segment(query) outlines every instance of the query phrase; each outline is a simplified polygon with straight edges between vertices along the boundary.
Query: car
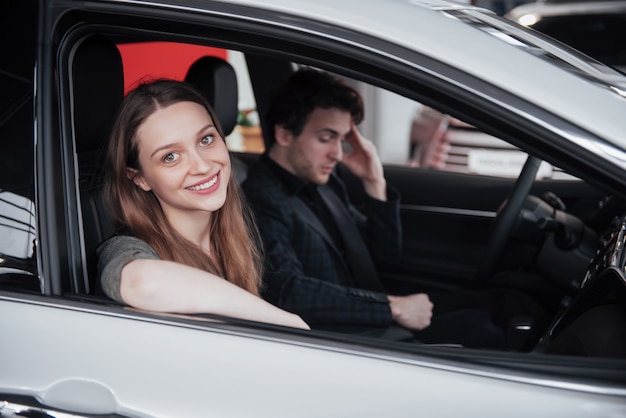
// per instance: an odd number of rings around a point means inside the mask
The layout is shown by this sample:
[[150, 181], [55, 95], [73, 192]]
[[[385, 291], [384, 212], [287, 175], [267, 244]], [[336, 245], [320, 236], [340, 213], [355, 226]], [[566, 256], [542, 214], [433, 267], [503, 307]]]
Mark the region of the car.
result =
[[[0, 4], [0, 40], [4, 57], [0, 64], [0, 218], [0, 309], [3, 339], [0, 349], [0, 416], [204, 417], [208, 416], [303, 417], [336, 416], [524, 416], [613, 417], [626, 415], [626, 290], [624, 245], [626, 241], [626, 79], [623, 74], [480, 7], [436, 0], [363, 0], [357, 1], [253, 0], [4, 0]], [[155, 45], [198, 46], [233, 70], [226, 79], [206, 69], [207, 93], [228, 133], [239, 179], [263, 148], [264, 114], [272, 89], [297, 67], [310, 66], [342, 76], [364, 93], [367, 118], [358, 128], [374, 141], [384, 162], [386, 181], [402, 194], [403, 258], [398, 264], [379, 266], [391, 294], [506, 286], [558, 301], [550, 324], [542, 327], [521, 320], [511, 326], [509, 350], [476, 349], [454, 345], [409, 343], [313, 329], [308, 331], [215, 315], [158, 314], [121, 305], [103, 295], [97, 284], [95, 247], [115, 231], [102, 201], [102, 149], [123, 93], [147, 77], [187, 78], [197, 57], [185, 59], [156, 48], [164, 62], [178, 62], [182, 70], [171, 75], [136, 51], [146, 51]], [[423, 104], [501, 139], [529, 154], [518, 179], [431, 170], [410, 165], [408, 132], [415, 113]], [[542, 160], [575, 177], [575, 181], [537, 178]], [[356, 203], [362, 191], [348, 172], [339, 171]], [[517, 270], [517, 281], [507, 281], [502, 272]]]

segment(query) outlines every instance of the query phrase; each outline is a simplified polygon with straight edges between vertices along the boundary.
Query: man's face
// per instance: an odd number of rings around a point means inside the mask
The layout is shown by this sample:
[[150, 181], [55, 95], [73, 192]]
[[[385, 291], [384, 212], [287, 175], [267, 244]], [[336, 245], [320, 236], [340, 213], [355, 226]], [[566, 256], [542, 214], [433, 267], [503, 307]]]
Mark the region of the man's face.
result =
[[334, 108], [327, 109], [316, 108], [310, 115], [300, 135], [296, 137], [290, 136], [287, 145], [285, 167], [288, 171], [306, 181], [320, 185], [326, 184], [335, 166], [343, 158], [342, 143], [346, 135], [350, 132], [351, 124], [351, 116], [349, 112]]

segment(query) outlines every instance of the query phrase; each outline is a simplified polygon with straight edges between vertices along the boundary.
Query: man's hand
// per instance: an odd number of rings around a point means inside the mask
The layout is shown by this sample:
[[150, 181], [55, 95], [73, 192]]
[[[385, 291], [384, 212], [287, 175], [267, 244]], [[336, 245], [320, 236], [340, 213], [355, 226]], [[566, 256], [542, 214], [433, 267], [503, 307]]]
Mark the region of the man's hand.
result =
[[390, 303], [392, 317], [396, 323], [405, 328], [415, 331], [420, 331], [428, 327], [431, 323], [433, 304], [427, 295], [422, 293], [403, 296], [388, 296]]
[[386, 201], [386, 181], [384, 177], [383, 167], [378, 155], [374, 144], [360, 134], [355, 125], [351, 123], [351, 131], [346, 135], [345, 140], [352, 148], [352, 152], [343, 154], [342, 162], [351, 172], [360, 178], [363, 182], [366, 192], [372, 197], [382, 201]]

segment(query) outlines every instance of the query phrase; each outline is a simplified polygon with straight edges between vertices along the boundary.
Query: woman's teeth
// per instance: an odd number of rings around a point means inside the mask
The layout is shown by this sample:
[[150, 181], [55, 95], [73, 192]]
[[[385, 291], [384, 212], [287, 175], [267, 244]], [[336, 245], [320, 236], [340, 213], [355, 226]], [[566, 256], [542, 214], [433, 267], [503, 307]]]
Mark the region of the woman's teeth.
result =
[[217, 181], [217, 176], [216, 176], [207, 182], [199, 185], [187, 187], [188, 190], [197, 191], [206, 189], [214, 185]]

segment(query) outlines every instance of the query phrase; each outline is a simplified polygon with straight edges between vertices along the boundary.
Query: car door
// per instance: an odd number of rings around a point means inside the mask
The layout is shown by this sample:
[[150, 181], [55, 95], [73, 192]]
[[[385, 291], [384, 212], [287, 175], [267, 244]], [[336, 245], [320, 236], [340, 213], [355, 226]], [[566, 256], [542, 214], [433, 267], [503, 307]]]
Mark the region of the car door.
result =
[[[403, 227], [404, 255], [401, 265], [387, 268], [391, 278], [401, 289], [414, 284], [431, 288], [444, 288], [448, 285], [473, 287], [478, 267], [483, 259], [491, 228], [499, 208], [506, 201], [514, 185], [516, 179], [456, 173], [430, 169], [424, 169], [386, 165], [385, 171], [388, 181], [401, 192], [402, 200], [401, 214]], [[605, 195], [582, 181], [558, 180], [537, 180], [530, 193], [539, 197], [551, 192], [560, 198], [569, 209], [585, 218], [602, 204]]]

